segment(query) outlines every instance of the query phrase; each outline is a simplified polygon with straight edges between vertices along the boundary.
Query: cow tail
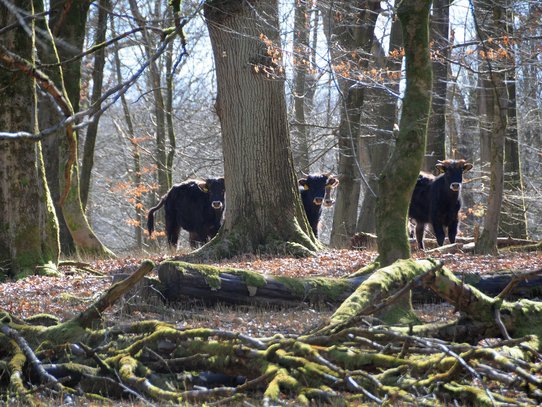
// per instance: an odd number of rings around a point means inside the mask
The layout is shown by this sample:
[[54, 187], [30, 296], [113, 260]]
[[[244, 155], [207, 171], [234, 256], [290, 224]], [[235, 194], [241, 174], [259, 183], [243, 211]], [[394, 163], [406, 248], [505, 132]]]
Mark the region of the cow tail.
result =
[[154, 213], [162, 207], [166, 201], [167, 195], [165, 195], [160, 201], [157, 205], [151, 208], [150, 209], [147, 216], [147, 229], [149, 234], [149, 238], [152, 234], [154, 230]]

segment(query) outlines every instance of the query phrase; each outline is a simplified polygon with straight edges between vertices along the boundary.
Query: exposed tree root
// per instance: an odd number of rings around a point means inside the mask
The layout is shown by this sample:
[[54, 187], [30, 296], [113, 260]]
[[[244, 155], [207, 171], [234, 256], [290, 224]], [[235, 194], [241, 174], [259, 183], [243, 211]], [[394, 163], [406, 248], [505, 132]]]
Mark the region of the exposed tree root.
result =
[[[487, 297], [461, 282], [434, 261], [405, 263], [378, 271], [381, 275], [366, 281], [365, 285], [372, 288], [371, 295], [363, 297], [357, 289], [359, 301], [345, 305], [347, 312], [337, 312], [327, 328], [311, 334], [260, 338], [217, 329], [181, 329], [173, 324], [157, 321], [141, 321], [124, 326], [90, 329], [100, 321], [102, 312], [154, 267], [147, 261], [128, 279], [116, 284], [85, 312], [73, 319], [53, 326], [31, 325], [4, 312], [0, 316], [0, 393], [6, 402], [18, 400], [27, 404], [38, 403], [40, 395], [100, 400], [109, 399], [129, 399], [147, 402], [186, 404], [219, 403], [235, 403], [245, 396], [278, 402], [285, 396], [303, 406], [312, 402], [341, 405], [350, 403], [438, 405], [443, 404], [506, 405], [535, 405], [542, 402], [541, 362], [537, 328], [533, 326], [541, 315], [540, 303], [520, 301], [513, 303]], [[419, 281], [433, 289], [486, 326], [496, 326], [494, 309], [498, 307], [503, 326], [512, 339], [483, 341], [471, 345], [424, 336], [420, 333], [439, 332], [425, 327], [374, 326], [374, 318], [362, 316], [386, 308], [392, 301], [384, 299], [402, 287], [407, 280]], [[528, 327], [519, 321], [520, 314], [531, 326], [530, 336]], [[497, 337], [501, 331], [496, 327], [493, 331]]]

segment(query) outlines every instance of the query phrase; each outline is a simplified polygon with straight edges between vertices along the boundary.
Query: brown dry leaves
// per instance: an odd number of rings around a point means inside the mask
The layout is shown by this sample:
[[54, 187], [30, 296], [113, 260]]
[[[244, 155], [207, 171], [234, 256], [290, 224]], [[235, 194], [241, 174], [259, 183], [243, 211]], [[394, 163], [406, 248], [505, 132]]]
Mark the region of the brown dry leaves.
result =
[[[120, 273], [129, 273], [138, 268], [141, 259], [132, 257], [91, 263], [92, 268], [105, 274], [102, 278], [71, 267], [62, 267], [63, 277], [47, 277], [33, 276], [17, 282], [7, 282], [0, 284], [0, 308], [5, 310], [19, 317], [24, 318], [40, 313], [50, 313], [63, 319], [70, 318], [85, 309], [102, 293], [110, 287], [113, 275]], [[217, 307], [203, 308], [200, 303], [181, 304], [179, 310], [180, 314], [165, 316], [169, 319], [174, 319], [181, 325], [189, 325], [216, 327], [227, 329], [239, 328], [248, 334], [268, 334], [273, 332], [290, 333], [303, 331], [328, 313], [325, 311], [317, 311], [307, 306], [302, 305], [297, 309], [287, 311], [275, 310], [260, 310], [239, 307], [234, 311], [229, 307]], [[223, 267], [232, 267], [254, 270], [267, 274], [297, 277], [321, 275], [331, 277], [344, 277], [376, 259], [376, 252], [347, 250], [334, 250], [330, 249], [319, 253], [316, 257], [302, 259], [285, 257], [279, 258], [249, 256], [227, 260], [212, 264]], [[542, 253], [507, 253], [496, 257], [459, 254], [445, 255], [441, 257], [447, 267], [456, 273], [463, 272], [484, 274], [501, 270], [510, 270], [518, 272], [530, 271], [542, 268]], [[152, 315], [138, 312], [136, 318], [157, 318], [156, 314]], [[155, 262], [163, 261], [164, 255], [153, 258]], [[423, 258], [423, 253], [417, 252], [414, 257]]]

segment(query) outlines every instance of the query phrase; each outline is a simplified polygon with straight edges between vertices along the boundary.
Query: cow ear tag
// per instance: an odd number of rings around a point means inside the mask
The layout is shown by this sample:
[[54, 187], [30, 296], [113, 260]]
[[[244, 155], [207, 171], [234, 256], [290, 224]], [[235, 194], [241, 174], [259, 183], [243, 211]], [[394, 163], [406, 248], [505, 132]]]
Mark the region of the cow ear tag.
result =
[[309, 190], [309, 186], [306, 184], [303, 185], [304, 190]]

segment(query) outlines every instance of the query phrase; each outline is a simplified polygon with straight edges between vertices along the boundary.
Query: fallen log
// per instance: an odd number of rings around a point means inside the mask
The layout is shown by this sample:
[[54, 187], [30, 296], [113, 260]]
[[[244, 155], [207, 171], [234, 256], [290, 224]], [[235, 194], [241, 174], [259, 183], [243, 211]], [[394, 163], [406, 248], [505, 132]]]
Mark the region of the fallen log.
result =
[[352, 279], [341, 279], [322, 277], [298, 278], [271, 276], [248, 270], [226, 268], [222, 269], [214, 266], [172, 261], [167, 261], [160, 264], [157, 271], [163, 290], [162, 294], [168, 301], [178, 301], [187, 297], [199, 299], [212, 303], [218, 301], [235, 304], [252, 304], [286, 306], [299, 306], [301, 302], [320, 303], [341, 303], [362, 282], [370, 276], [362, 276]]
[[[369, 278], [370, 274], [341, 279], [322, 277], [300, 278], [271, 276], [248, 270], [225, 268], [172, 261], [167, 261], [160, 264], [157, 271], [161, 285], [162, 294], [167, 301], [174, 302], [189, 298], [198, 299], [208, 303], [222, 302], [233, 304], [266, 305], [282, 306], [286, 307], [299, 306], [302, 302], [337, 305], [349, 297], [360, 284]], [[494, 296], [499, 294], [513, 278], [522, 280], [508, 292], [508, 298], [530, 298], [542, 295], [542, 275], [530, 273], [524, 280], [516, 274], [506, 273], [483, 276], [468, 273], [458, 274], [458, 278], [488, 295]], [[442, 301], [438, 296], [423, 288], [418, 287], [413, 290], [413, 301], [418, 303], [437, 302]]]

